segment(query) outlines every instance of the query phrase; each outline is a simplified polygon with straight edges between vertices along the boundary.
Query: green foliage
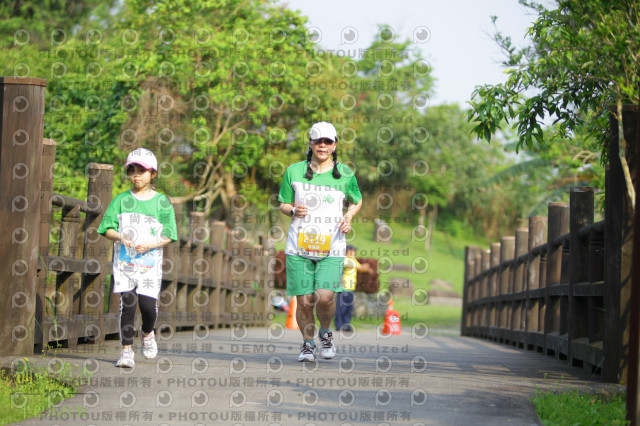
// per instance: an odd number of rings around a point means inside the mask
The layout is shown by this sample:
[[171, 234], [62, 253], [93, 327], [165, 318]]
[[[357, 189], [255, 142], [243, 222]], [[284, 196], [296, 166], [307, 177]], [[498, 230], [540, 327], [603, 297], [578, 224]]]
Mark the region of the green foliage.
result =
[[545, 392], [537, 390], [532, 400], [542, 424], [546, 426], [557, 425], [623, 425], [628, 424], [625, 419], [626, 411], [626, 396], [622, 393], [610, 393], [605, 391], [596, 394], [583, 392], [574, 389], [569, 391]]
[[279, 176], [268, 169], [289, 153], [290, 132], [311, 122], [305, 118], [301, 107], [308, 92], [305, 71], [307, 61], [316, 56], [304, 26], [304, 18], [269, 1], [254, 2], [249, 8], [242, 1], [177, 2], [143, 1], [128, 1], [115, 30], [117, 34], [135, 36], [129, 48], [144, 51], [143, 56], [120, 61], [123, 67], [129, 67], [128, 78], [141, 83], [139, 93], [133, 95], [130, 100], [137, 105], [136, 116], [124, 126], [137, 136], [137, 142], [153, 147], [164, 157], [180, 158], [175, 172], [181, 177], [172, 181], [175, 186], [166, 190], [170, 193], [184, 196], [183, 200], [202, 200], [209, 208], [218, 199], [228, 211], [231, 200], [237, 193], [257, 205], [266, 205], [267, 193], [259, 190], [274, 185]]
[[[507, 123], [513, 123], [518, 135], [518, 148], [532, 149], [536, 146], [546, 148], [548, 141], [564, 141], [575, 133], [595, 135], [601, 152], [606, 150], [607, 128], [607, 116], [610, 107], [620, 100], [624, 103], [639, 103], [640, 47], [639, 4], [625, 0], [603, 1], [559, 0], [555, 9], [547, 9], [541, 4], [520, 0], [521, 4], [535, 10], [540, 15], [528, 32], [534, 45], [519, 50], [514, 47], [510, 39], [497, 32], [495, 39], [508, 56], [504, 62], [509, 76], [505, 84], [480, 86], [474, 93], [468, 117], [474, 124], [474, 133], [487, 141]], [[544, 132], [544, 119], [553, 119], [556, 126], [552, 134]]]
[[339, 61], [342, 76], [334, 84], [347, 90], [338, 90], [334, 96], [340, 100], [340, 109], [344, 115], [343, 143], [339, 146], [340, 152], [357, 165], [358, 178], [366, 186], [389, 185], [406, 182], [414, 168], [416, 159], [421, 157], [422, 144], [429, 138], [429, 131], [423, 122], [433, 88], [433, 80], [429, 73], [430, 69], [418, 51], [413, 49], [409, 41], [401, 42], [383, 37], [385, 32], [381, 30], [361, 59], [356, 61], [347, 58]]
[[[305, 30], [306, 18], [270, 0], [261, 0], [250, 4], [237, 0], [191, 1], [127, 0], [123, 2], [47, 2], [35, 11], [32, 2], [19, 2], [23, 11], [11, 11], [12, 4], [2, 6], [8, 19], [0, 21], [6, 41], [0, 43], [3, 59], [0, 71], [4, 74], [47, 78], [45, 136], [58, 141], [54, 190], [80, 199], [86, 196], [86, 167], [91, 161], [115, 164], [114, 194], [129, 186], [121, 176], [121, 166], [129, 149], [145, 145], [157, 154], [161, 166], [155, 183], [159, 190], [198, 209], [214, 211], [214, 216], [236, 224], [250, 217], [260, 218], [255, 228], [274, 223], [273, 215], [267, 215], [270, 197], [277, 192], [286, 166], [306, 158], [309, 125], [321, 119], [335, 122], [339, 134], [338, 159], [355, 169], [371, 215], [395, 216], [415, 222], [429, 209], [436, 208], [457, 234], [459, 226], [472, 226], [479, 232], [496, 232], [499, 226], [509, 227], [540, 201], [521, 189], [532, 182], [502, 176], [490, 185], [482, 185], [496, 170], [506, 170], [514, 162], [503, 154], [499, 146], [477, 145], [464, 111], [455, 105], [429, 106], [434, 84], [428, 64], [410, 42], [391, 38], [393, 32], [381, 30], [360, 58], [340, 57], [320, 52]], [[373, 212], [373, 205], [382, 193], [394, 195], [391, 208]], [[31, 37], [23, 39], [13, 28], [27, 28]], [[498, 110], [487, 110], [487, 115], [495, 118]]]
[[110, 8], [114, 1], [86, 0], [82, 1], [70, 0], [48, 0], [42, 1], [24, 0], [0, 1], [0, 48], [10, 47], [15, 45], [34, 44], [41, 46], [66, 40], [77, 25], [87, 21], [91, 17], [99, 16]]

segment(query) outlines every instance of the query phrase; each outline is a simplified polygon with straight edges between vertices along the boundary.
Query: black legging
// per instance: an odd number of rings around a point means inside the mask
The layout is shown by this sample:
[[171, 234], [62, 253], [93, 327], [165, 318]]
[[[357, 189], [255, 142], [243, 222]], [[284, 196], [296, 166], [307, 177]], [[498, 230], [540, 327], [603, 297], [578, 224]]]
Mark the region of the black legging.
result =
[[157, 299], [143, 295], [138, 295], [134, 289], [130, 291], [121, 293], [119, 315], [121, 341], [122, 345], [132, 345], [135, 333], [134, 320], [136, 309], [136, 298], [140, 308], [142, 323], [142, 332], [146, 334], [150, 333], [154, 329], [157, 316]]

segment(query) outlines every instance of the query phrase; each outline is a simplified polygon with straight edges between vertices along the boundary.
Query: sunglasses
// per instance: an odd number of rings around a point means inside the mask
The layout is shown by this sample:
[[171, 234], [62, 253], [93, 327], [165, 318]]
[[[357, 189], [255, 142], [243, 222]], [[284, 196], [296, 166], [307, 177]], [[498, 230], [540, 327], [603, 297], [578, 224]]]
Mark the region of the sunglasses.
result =
[[319, 145], [323, 143], [328, 146], [334, 145], [335, 141], [328, 139], [322, 138], [324, 139], [321, 139], [311, 140], [311, 144], [314, 145]]
[[127, 167], [126, 171], [128, 175], [134, 174], [134, 173], [138, 172], [142, 174], [147, 171], [152, 172], [152, 170], [137, 164], [132, 164]]

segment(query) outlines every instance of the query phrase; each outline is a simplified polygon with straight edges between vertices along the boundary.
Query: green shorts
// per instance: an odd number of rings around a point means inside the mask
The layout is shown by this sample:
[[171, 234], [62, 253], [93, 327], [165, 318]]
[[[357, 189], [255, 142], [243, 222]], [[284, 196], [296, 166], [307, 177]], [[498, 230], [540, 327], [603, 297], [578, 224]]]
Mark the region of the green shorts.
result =
[[343, 292], [340, 283], [343, 271], [344, 261], [344, 257], [329, 257], [319, 260], [313, 260], [294, 255], [286, 255], [286, 262], [287, 290], [287, 295], [300, 295], [313, 294], [316, 289], [325, 289], [337, 292]]

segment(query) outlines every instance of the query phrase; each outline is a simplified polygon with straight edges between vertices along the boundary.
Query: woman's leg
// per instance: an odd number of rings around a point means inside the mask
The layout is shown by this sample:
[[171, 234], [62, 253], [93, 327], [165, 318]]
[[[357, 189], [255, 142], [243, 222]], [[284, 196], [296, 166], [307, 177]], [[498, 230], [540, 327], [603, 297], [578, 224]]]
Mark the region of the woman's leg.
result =
[[314, 293], [305, 295], [295, 296], [297, 299], [296, 319], [304, 340], [313, 341], [315, 332], [315, 319], [314, 315], [315, 297]]
[[345, 322], [343, 312], [343, 297], [342, 297], [345, 292], [337, 293], [335, 296], [336, 310], [335, 308], [334, 325], [336, 330], [340, 330]]
[[287, 294], [291, 295], [296, 298], [297, 305], [296, 312], [296, 320], [304, 340], [313, 341], [314, 337], [315, 328], [314, 307], [315, 303], [314, 288], [315, 262], [300, 256], [290, 255], [286, 255], [286, 262], [287, 284]]
[[326, 329], [330, 329], [332, 320], [333, 320], [336, 309], [335, 298], [335, 292], [325, 289], [316, 289], [316, 314], [320, 323], [321, 328]]

